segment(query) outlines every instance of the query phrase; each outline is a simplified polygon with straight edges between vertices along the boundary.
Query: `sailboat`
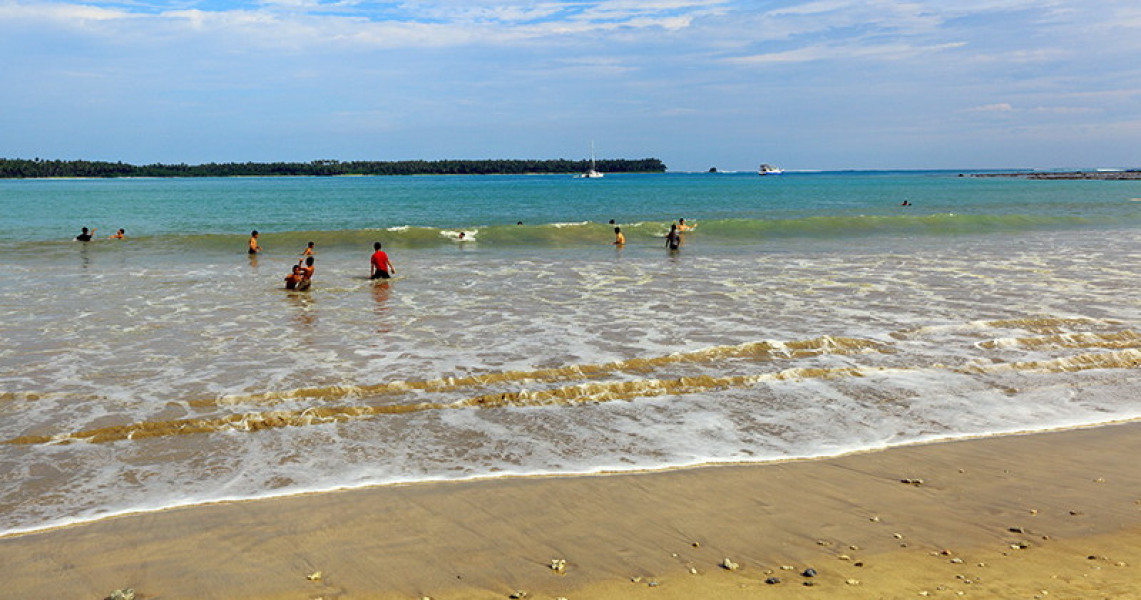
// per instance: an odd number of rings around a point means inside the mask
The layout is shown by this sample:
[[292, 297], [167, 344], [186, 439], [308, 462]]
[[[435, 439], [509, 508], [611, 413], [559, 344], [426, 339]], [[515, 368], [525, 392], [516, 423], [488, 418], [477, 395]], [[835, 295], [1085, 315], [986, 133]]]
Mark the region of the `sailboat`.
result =
[[600, 178], [604, 177], [604, 174], [597, 170], [596, 167], [594, 145], [592, 140], [591, 147], [591, 155], [590, 168], [580, 175], [581, 178]]

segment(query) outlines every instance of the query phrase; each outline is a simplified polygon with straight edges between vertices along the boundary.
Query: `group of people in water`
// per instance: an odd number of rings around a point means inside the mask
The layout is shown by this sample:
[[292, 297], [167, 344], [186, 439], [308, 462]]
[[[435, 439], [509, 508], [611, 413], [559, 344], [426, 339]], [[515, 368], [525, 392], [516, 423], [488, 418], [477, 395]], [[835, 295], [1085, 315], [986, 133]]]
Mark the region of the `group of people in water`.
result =
[[[74, 240], [86, 242], [91, 241], [94, 237], [95, 232], [98, 228], [93, 228], [89, 231], [87, 227], [81, 227], [81, 233], [76, 236]], [[125, 230], [121, 228], [117, 230], [117, 232], [109, 236], [109, 239], [125, 239]]]
[[[297, 264], [292, 266], [291, 273], [284, 278], [286, 289], [303, 291], [309, 289], [315, 269], [315, 242], [309, 241]], [[374, 243], [374, 251], [370, 258], [370, 279], [390, 279], [395, 273], [395, 269], [386, 252], [382, 250], [382, 243], [378, 241]], [[263, 250], [260, 244], [258, 231], [254, 229], [251, 233], [247, 252], [251, 256], [255, 256]]]
[[[679, 218], [678, 222], [671, 224], [670, 230], [666, 236], [666, 247], [672, 251], [679, 250], [682, 241], [681, 234], [696, 228], [697, 224], [687, 224], [684, 218]], [[616, 226], [614, 228], [615, 240], [612, 244], [618, 247], [624, 246], [626, 242], [625, 236], [622, 232], [620, 227]], [[612, 219], [609, 224], [615, 224]]]
[[[309, 241], [297, 264], [293, 265], [291, 271], [284, 279], [286, 290], [308, 290], [315, 270], [315, 242]], [[395, 270], [387, 254], [382, 248], [382, 243], [378, 241], [374, 243], [374, 251], [370, 258], [370, 279], [388, 279], [395, 275]], [[684, 218], [680, 218], [676, 223], [671, 224], [670, 230], [666, 237], [666, 247], [673, 251], [679, 250], [681, 243], [681, 234], [696, 228], [697, 224], [687, 224]], [[258, 230], [252, 230], [248, 245], [248, 253], [252, 258], [262, 252]], [[96, 228], [81, 227], [81, 233], [76, 236], [75, 240], [85, 242], [93, 240]], [[614, 226], [615, 239], [613, 245], [620, 247], [626, 245], [626, 239], [619, 226]], [[121, 228], [108, 239], [125, 239], [125, 230]], [[464, 239], [462, 232], [457, 239]], [[610, 220], [610, 224], [614, 224], [615, 220]]]

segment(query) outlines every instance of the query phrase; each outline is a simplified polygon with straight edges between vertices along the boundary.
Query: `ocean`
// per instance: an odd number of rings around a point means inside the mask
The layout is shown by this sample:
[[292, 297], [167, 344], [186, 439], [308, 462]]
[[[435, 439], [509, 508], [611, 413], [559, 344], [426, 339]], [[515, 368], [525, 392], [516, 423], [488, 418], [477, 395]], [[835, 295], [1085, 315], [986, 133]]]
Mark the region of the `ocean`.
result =
[[[824, 172], [760, 177], [753, 173], [610, 175], [594, 180], [562, 176], [473, 176], [0, 181], [0, 231], [7, 267], [0, 299], [0, 534], [24, 532], [127, 513], [204, 503], [423, 481], [664, 469], [711, 463], [761, 462], [834, 455], [919, 442], [1098, 424], [1141, 417], [1140, 363], [1141, 181], [1054, 181], [962, 177], [956, 172]], [[309, 241], [316, 242], [316, 270], [311, 291], [287, 292], [282, 281]], [[373, 241], [384, 243], [398, 276], [379, 283], [366, 278]], [[696, 225], [677, 252], [666, 250], [664, 235], [678, 217]], [[256, 228], [265, 252], [248, 257], [246, 242]], [[93, 242], [73, 241], [82, 226], [97, 228]], [[612, 219], [629, 241], [615, 248]], [[107, 239], [119, 227], [127, 239]]]

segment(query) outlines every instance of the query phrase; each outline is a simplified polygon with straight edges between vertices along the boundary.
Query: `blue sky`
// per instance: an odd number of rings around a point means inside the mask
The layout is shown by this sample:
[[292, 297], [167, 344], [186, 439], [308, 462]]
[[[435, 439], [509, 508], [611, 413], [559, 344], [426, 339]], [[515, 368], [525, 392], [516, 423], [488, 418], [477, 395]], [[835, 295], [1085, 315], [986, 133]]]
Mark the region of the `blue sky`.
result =
[[766, 161], [789, 169], [1141, 167], [1141, 2], [1076, 0], [817, 0], [813, 1], [629, 0], [538, 1], [438, 0], [425, 2], [161, 0], [90, 1], [0, 0], [0, 157], [118, 160], [135, 163], [182, 162], [524, 158], [585, 158], [593, 139], [600, 157], [659, 157], [673, 170], [746, 170]]

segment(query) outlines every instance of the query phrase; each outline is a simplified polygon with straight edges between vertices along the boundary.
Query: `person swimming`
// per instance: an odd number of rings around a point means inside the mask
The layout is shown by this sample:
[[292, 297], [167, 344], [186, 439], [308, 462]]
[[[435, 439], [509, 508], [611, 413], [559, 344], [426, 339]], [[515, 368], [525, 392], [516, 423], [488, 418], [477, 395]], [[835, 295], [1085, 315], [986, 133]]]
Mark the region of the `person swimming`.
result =
[[117, 230], [117, 232], [109, 237], [109, 239], [125, 239], [125, 230], [121, 228]]

